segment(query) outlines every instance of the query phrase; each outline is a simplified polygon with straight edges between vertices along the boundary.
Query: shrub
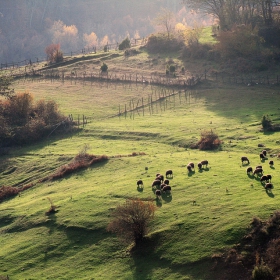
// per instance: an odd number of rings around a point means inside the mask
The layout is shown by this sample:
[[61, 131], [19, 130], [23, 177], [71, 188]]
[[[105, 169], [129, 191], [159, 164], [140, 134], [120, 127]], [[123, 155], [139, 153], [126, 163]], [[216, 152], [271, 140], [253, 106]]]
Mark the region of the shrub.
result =
[[15, 196], [19, 193], [19, 188], [15, 187], [7, 186], [4, 186], [0, 187], [0, 201], [1, 201], [7, 198]]
[[49, 215], [55, 213], [56, 211], [57, 206], [54, 205], [52, 201], [49, 197], [46, 198], [49, 200], [50, 204], [51, 204], [49, 210], [44, 214]]
[[55, 52], [57, 53], [55, 53], [53, 58], [55, 63], [58, 63], [63, 61], [63, 52], [59, 50], [57, 51]]
[[262, 265], [255, 266], [252, 272], [252, 279], [255, 280], [273, 280], [274, 278], [271, 270], [268, 266], [261, 264]]
[[55, 173], [51, 175], [46, 178], [43, 178], [42, 181], [59, 179], [65, 176], [73, 173], [97, 163], [104, 162], [108, 160], [108, 157], [105, 155], [100, 156], [90, 155], [86, 153], [79, 153], [73, 160], [73, 161], [58, 168]]
[[34, 106], [32, 94], [26, 93], [21, 93], [10, 97], [7, 100], [0, 102], [0, 145], [5, 147], [17, 144], [24, 144], [35, 141], [40, 139], [53, 130], [53, 126], [59, 124], [73, 124], [65, 121], [65, 117], [60, 114], [58, 110], [58, 106], [55, 101], [49, 101], [39, 100]]
[[108, 67], [106, 63], [103, 63], [100, 69], [101, 69], [102, 72], [107, 72], [108, 71]]
[[195, 146], [201, 150], [213, 150], [218, 148], [221, 144], [221, 142], [217, 134], [212, 131], [213, 130], [207, 131], [207, 130], [201, 132], [201, 138], [199, 141]]
[[262, 45], [263, 40], [258, 34], [257, 28], [253, 28], [249, 25], [245, 26], [244, 24], [240, 26], [235, 26], [232, 30], [228, 31], [224, 31], [220, 32], [219, 37], [219, 42], [216, 47], [224, 58], [231, 58], [235, 59], [237, 57], [254, 57], [261, 54], [260, 47], [261, 43]]
[[23, 93], [19, 93], [15, 95], [10, 98], [3, 104], [4, 106], [3, 114], [9, 121], [9, 123], [16, 125], [24, 125], [27, 123], [29, 115], [32, 109], [33, 96], [30, 93], [27, 92]]
[[170, 65], [169, 67], [169, 71], [172, 73], [174, 73], [176, 69], [175, 65]]
[[42, 100], [37, 101], [37, 102], [34, 107], [34, 112], [36, 117], [42, 118], [46, 125], [55, 124], [61, 121], [62, 121], [63, 117], [60, 113], [58, 109], [58, 104], [54, 101], [52, 100], [46, 101], [42, 99]]
[[60, 44], [50, 44], [45, 48], [45, 52], [47, 55], [47, 60], [52, 63], [57, 63], [63, 61], [63, 54], [60, 50]]
[[196, 58], [200, 59], [202, 58], [212, 60], [214, 60], [214, 55], [211, 55], [212, 51], [213, 53], [213, 48], [212, 46], [207, 44], [203, 44], [197, 43], [196, 45], [190, 44], [192, 45], [186, 45], [182, 50], [182, 58]]
[[123, 50], [127, 49], [131, 47], [131, 44], [129, 38], [128, 37], [122, 41], [119, 45], [119, 50]]
[[155, 34], [153, 34], [149, 36], [148, 39], [146, 46], [149, 52], [159, 53], [161, 51], [165, 52], [166, 51], [180, 51], [184, 46], [184, 42], [178, 38], [172, 37], [168, 39], [167, 37], [159, 34], [153, 35]]
[[262, 126], [264, 130], [268, 130], [272, 129], [272, 122], [268, 115], [264, 116], [266, 115], [263, 115], [261, 123], [262, 123]]
[[150, 201], [145, 202], [139, 199], [132, 199], [128, 200], [122, 205], [117, 206], [117, 207], [112, 214], [113, 220], [108, 224], [107, 230], [114, 233], [119, 237], [125, 242], [129, 242], [134, 241], [136, 245], [140, 243], [148, 232], [149, 226], [150, 221], [153, 219], [156, 206]]
[[24, 144], [31, 143], [40, 139], [46, 134], [46, 126], [45, 121], [39, 118], [34, 118], [36, 119], [31, 119], [27, 122], [25, 126], [22, 127], [17, 129], [15, 135], [16, 137], [15, 142], [19, 144]]

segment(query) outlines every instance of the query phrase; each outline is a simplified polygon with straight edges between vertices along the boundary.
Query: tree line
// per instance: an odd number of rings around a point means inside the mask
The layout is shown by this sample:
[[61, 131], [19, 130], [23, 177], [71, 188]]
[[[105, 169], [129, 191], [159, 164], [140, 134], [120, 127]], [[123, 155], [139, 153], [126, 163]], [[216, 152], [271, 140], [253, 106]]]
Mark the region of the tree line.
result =
[[62, 51], [66, 53], [72, 50], [90, 47], [97, 44], [104, 45], [108, 43], [112, 43], [119, 42], [128, 36], [131, 38], [142, 38], [155, 31], [155, 27], [152, 21], [155, 17], [161, 7], [170, 8], [177, 16], [180, 21], [190, 18], [190, 13], [181, 5], [179, 0], [171, 1], [164, 0], [152, 1], [145, 0], [140, 2], [135, 0], [128, 1], [128, 0], [121, 1], [114, 0], [110, 1], [90, 0], [75, 1], [67, 0], [62, 1], [50, 0], [38, 0], [34, 1], [26, 0], [15, 0], [11, 1], [0, 1], [0, 39], [1, 43], [0, 56], [0, 62], [3, 63], [15, 61], [19, 61], [36, 57], [40, 58], [45, 57], [44, 48], [50, 44], [60, 44]]

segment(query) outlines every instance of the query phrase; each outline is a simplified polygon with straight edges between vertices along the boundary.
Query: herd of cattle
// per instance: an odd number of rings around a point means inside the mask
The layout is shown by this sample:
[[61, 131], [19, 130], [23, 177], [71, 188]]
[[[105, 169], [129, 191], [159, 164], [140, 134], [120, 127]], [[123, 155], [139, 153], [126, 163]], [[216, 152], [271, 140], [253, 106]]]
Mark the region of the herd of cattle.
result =
[[[271, 182], [272, 177], [270, 174], [264, 175], [263, 167], [261, 165], [257, 165], [253, 171], [253, 168], [251, 166], [247, 168], [247, 175], [248, 175], [252, 174], [253, 176], [258, 175], [256, 176], [260, 176], [260, 181], [266, 190], [270, 190], [273, 188], [273, 184]], [[261, 161], [265, 161], [267, 158], [267, 151], [265, 150], [263, 150], [259, 155]], [[244, 163], [249, 165], [250, 163], [249, 159], [246, 157], [244, 156], [240, 158], [243, 165]], [[272, 160], [269, 161], [269, 166], [272, 168], [274, 165], [274, 161]]]
[[[173, 171], [168, 169], [165, 173], [165, 178], [164, 180], [164, 175], [160, 174], [161, 173], [156, 174], [156, 177], [152, 183], [152, 188], [158, 200], [161, 198], [162, 194], [167, 194], [167, 195], [171, 193], [171, 188], [169, 179], [174, 177], [173, 176]], [[197, 164], [199, 170], [202, 170], [202, 168], [207, 168], [208, 164], [208, 163], [207, 159], [202, 161]], [[187, 166], [187, 168], [188, 172], [192, 172], [194, 170], [195, 166], [193, 162], [190, 162]], [[138, 180], [137, 183], [137, 187], [142, 189], [144, 185], [143, 180]]]
[[[161, 198], [162, 194], [171, 194], [171, 188], [169, 179], [173, 177], [173, 170], [167, 170], [165, 174], [165, 180], [163, 175], [158, 173], [155, 178], [151, 185], [154, 192], [158, 200]], [[259, 165], [254, 168], [250, 166], [247, 169], [247, 175], [258, 176], [261, 183], [267, 191], [273, 189], [273, 184], [271, 182], [272, 176], [269, 174], [264, 175], [263, 166]], [[208, 160], [203, 160], [196, 165], [200, 171], [204, 168], [207, 168], [209, 163]], [[267, 151], [263, 150], [259, 155], [261, 161], [267, 160]], [[242, 165], [246, 164], [250, 165], [250, 162], [247, 156], [242, 156], [241, 159]], [[195, 165], [192, 161], [187, 166], [188, 172], [193, 172]], [[143, 180], [137, 180], [137, 188], [143, 188], [144, 185]], [[270, 159], [269, 164], [271, 168], [274, 166], [274, 161]]]

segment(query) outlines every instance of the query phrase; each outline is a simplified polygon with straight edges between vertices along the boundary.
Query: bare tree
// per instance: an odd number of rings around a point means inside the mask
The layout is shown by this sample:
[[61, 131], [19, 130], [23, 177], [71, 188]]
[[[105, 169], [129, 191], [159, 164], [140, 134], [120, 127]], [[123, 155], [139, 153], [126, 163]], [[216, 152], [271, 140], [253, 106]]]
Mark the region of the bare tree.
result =
[[117, 207], [112, 214], [113, 219], [109, 224], [107, 228], [108, 231], [115, 233], [125, 242], [129, 242], [133, 241], [137, 244], [140, 243], [148, 232], [150, 222], [153, 218], [156, 207], [151, 201], [145, 202], [139, 199], [134, 199], [130, 200], [127, 200], [124, 204]]
[[166, 31], [168, 39], [170, 38], [170, 35], [175, 26], [175, 16], [173, 12], [167, 9], [163, 8], [161, 8], [160, 12], [154, 20], [155, 25], [159, 26], [160, 27]]
[[272, 13], [274, 7], [279, 5], [279, 1], [271, 0], [183, 0], [183, 4], [193, 9], [198, 9], [203, 12], [207, 14], [211, 14], [219, 20], [222, 29], [230, 29], [232, 25], [241, 24], [250, 24], [254, 25], [255, 21], [261, 21], [267, 25], [272, 24], [273, 20]]

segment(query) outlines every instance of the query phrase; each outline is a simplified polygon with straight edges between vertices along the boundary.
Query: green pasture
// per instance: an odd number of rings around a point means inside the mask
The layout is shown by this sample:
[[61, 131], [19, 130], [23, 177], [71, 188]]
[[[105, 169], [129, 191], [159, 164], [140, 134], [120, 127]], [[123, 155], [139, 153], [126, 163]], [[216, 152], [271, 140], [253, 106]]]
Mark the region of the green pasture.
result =
[[[148, 86], [65, 81], [42, 81], [20, 80], [13, 85], [16, 91], [30, 91], [36, 100], [44, 98], [56, 100], [65, 115], [73, 114], [74, 118], [83, 114], [89, 117], [89, 123], [77, 133], [49, 137], [36, 145], [18, 148], [1, 157], [0, 170], [0, 185], [17, 185], [33, 182], [35, 186], [16, 197], [0, 203], [0, 275], [9, 275], [10, 279], [172, 279], [217, 279], [217, 272], [212, 270], [211, 256], [235, 245], [245, 233], [250, 222], [255, 215], [265, 219], [279, 207], [280, 184], [279, 161], [275, 155], [279, 154], [279, 133], [264, 133], [261, 129], [261, 116], [268, 114], [274, 123], [279, 122], [280, 89], [276, 87], [249, 87], [224, 85], [179, 92], [162, 102], [154, 103], [152, 107], [118, 116], [119, 106], [128, 108], [131, 100], [146, 99], [162, 89]], [[157, 209], [149, 237], [140, 249], [130, 251], [131, 245], [122, 245], [115, 236], [105, 230], [110, 220], [110, 214], [116, 206], [131, 197], [154, 199]], [[42, 183], [37, 181], [54, 172], [59, 166], [67, 163], [86, 146], [90, 146], [88, 153], [109, 156], [108, 162], [98, 164], [59, 180]], [[199, 140], [201, 131], [213, 129], [224, 143], [220, 151], [202, 151], [190, 149], [189, 145]], [[168, 169], [172, 169], [175, 175], [170, 181], [172, 195], [163, 197], [161, 201], [156, 201], [151, 185], [156, 173], [164, 173]], [[242, 165], [240, 158], [244, 155], [248, 156], [251, 162], [250, 166], [263, 165], [265, 174], [271, 174], [274, 187], [271, 193], [265, 191], [258, 178], [246, 174], [247, 165]], [[190, 161], [196, 164], [206, 158], [209, 162], [208, 168], [188, 174], [186, 166]], [[268, 160], [260, 162], [258, 144], [263, 144], [268, 151]], [[49, 198], [59, 211], [49, 216], [44, 215], [50, 206]], [[144, 190], [137, 190], [136, 182], [139, 178], [144, 181]], [[268, 162], [271, 158], [275, 161], [274, 167], [270, 167]], [[133, 153], [142, 155], [129, 156]]]

